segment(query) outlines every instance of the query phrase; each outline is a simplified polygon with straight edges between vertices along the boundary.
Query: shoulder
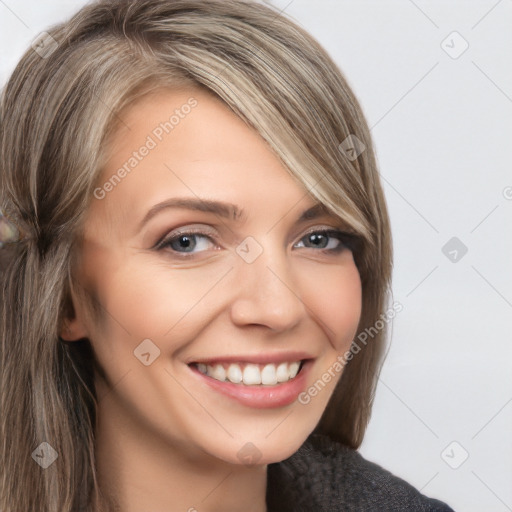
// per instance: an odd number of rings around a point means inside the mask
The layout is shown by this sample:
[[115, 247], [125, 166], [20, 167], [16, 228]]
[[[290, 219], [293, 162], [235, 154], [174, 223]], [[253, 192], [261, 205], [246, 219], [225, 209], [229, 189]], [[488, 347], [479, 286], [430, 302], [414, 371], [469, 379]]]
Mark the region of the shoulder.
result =
[[[443, 502], [425, 496], [404, 480], [394, 475], [377, 464], [364, 459], [358, 451], [336, 442], [325, 436], [312, 434], [296, 453], [286, 460], [268, 466], [268, 476], [267, 499], [270, 512], [277, 510], [284, 511], [289, 509], [295, 512], [310, 510], [321, 511], [352, 510], [363, 511], [454, 512], [451, 508]], [[294, 506], [286, 505], [293, 502]]]

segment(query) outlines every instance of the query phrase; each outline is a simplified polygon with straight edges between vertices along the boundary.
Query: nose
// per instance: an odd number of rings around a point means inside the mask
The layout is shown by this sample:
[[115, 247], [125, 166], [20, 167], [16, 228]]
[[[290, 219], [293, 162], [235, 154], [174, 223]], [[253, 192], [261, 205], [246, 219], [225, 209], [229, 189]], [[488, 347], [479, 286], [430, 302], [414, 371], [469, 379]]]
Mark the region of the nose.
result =
[[236, 283], [234, 287], [235, 295], [231, 307], [231, 316], [234, 323], [239, 326], [256, 325], [265, 326], [275, 331], [291, 330], [298, 324], [305, 314], [306, 307], [301, 297], [298, 277], [294, 273], [288, 257], [283, 249], [264, 247], [262, 253], [253, 261], [249, 263], [250, 259], [244, 259], [241, 255], [237, 260], [233, 277]]

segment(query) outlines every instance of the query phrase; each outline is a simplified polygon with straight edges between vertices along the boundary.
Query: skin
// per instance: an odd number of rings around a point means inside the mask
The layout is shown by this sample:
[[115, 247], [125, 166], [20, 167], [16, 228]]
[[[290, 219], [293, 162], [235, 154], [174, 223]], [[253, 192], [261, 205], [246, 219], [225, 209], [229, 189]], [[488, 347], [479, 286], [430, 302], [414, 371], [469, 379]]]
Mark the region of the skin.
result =
[[[191, 371], [186, 362], [215, 356], [302, 351], [315, 357], [305, 388], [313, 384], [351, 344], [361, 313], [361, 282], [351, 251], [332, 235], [318, 248], [305, 233], [314, 228], [343, 228], [343, 222], [329, 214], [297, 224], [300, 214], [316, 203], [306, 189], [286, 170], [261, 137], [215, 97], [204, 91], [191, 88], [186, 90], [161, 90], [145, 97], [120, 114], [123, 122], [109, 141], [109, 157], [99, 181], [101, 187], [147, 139], [154, 129], [192, 96], [198, 103], [104, 199], [93, 199], [86, 218], [76, 279], [101, 306], [102, 320], [93, 319], [82, 302], [73, 294], [74, 316], [67, 321], [61, 336], [69, 341], [89, 337], [96, 356], [108, 379], [95, 378], [99, 398], [96, 449], [100, 487], [118, 501], [123, 512], [216, 511], [265, 511], [267, 465], [293, 455], [318, 423], [341, 372], [307, 405], [295, 401], [284, 407], [257, 409], [239, 403], [207, 387]], [[140, 222], [153, 206], [172, 197], [205, 198], [235, 203], [247, 213], [244, 221], [186, 209], [163, 209], [139, 230]], [[156, 242], [180, 228], [192, 227], [218, 237], [213, 241], [200, 235], [191, 254], [178, 242], [157, 251]], [[247, 236], [253, 237], [264, 251], [249, 265], [235, 250]], [[133, 352], [148, 337], [160, 349], [160, 355], [146, 367]], [[253, 465], [244, 465], [237, 454], [248, 441], [258, 448], [260, 459]], [[326, 253], [325, 247], [334, 248], [342, 244], [342, 251]]]

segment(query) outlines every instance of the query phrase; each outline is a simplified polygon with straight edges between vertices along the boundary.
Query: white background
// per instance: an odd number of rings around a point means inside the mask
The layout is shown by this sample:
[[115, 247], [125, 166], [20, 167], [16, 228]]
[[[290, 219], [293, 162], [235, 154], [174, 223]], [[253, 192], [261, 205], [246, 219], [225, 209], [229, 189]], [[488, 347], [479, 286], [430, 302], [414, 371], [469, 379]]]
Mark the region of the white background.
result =
[[[427, 495], [447, 501], [457, 512], [512, 512], [512, 344], [509, 330], [512, 310], [512, 187], [511, 155], [512, 137], [512, 1], [341, 0], [275, 0], [271, 2], [312, 33], [335, 59], [359, 98], [371, 127], [392, 221], [395, 255], [394, 298], [404, 306], [394, 321], [392, 341], [376, 395], [373, 415], [361, 451], [364, 456], [402, 477]], [[2, 86], [26, 47], [43, 29], [75, 12], [84, 1], [0, 0], [0, 82]], [[453, 263], [441, 250], [455, 236], [469, 249]], [[469, 47], [459, 57], [465, 39]]]

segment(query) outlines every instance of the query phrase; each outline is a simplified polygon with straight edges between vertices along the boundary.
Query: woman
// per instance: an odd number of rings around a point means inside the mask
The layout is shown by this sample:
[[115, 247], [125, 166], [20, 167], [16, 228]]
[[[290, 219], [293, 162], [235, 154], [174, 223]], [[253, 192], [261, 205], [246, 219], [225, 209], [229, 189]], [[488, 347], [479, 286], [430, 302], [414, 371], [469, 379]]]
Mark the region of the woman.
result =
[[373, 394], [384, 351], [384, 327], [364, 345], [353, 340], [376, 323], [387, 307], [391, 260], [389, 221], [366, 123], [355, 97], [331, 58], [305, 31], [267, 6], [235, 0], [105, 0], [86, 6], [69, 21], [46, 32], [23, 57], [3, 91], [1, 110], [1, 205], [5, 222], [1, 346], [2, 511], [151, 511], [452, 510], [357, 454], [370, 414]]

